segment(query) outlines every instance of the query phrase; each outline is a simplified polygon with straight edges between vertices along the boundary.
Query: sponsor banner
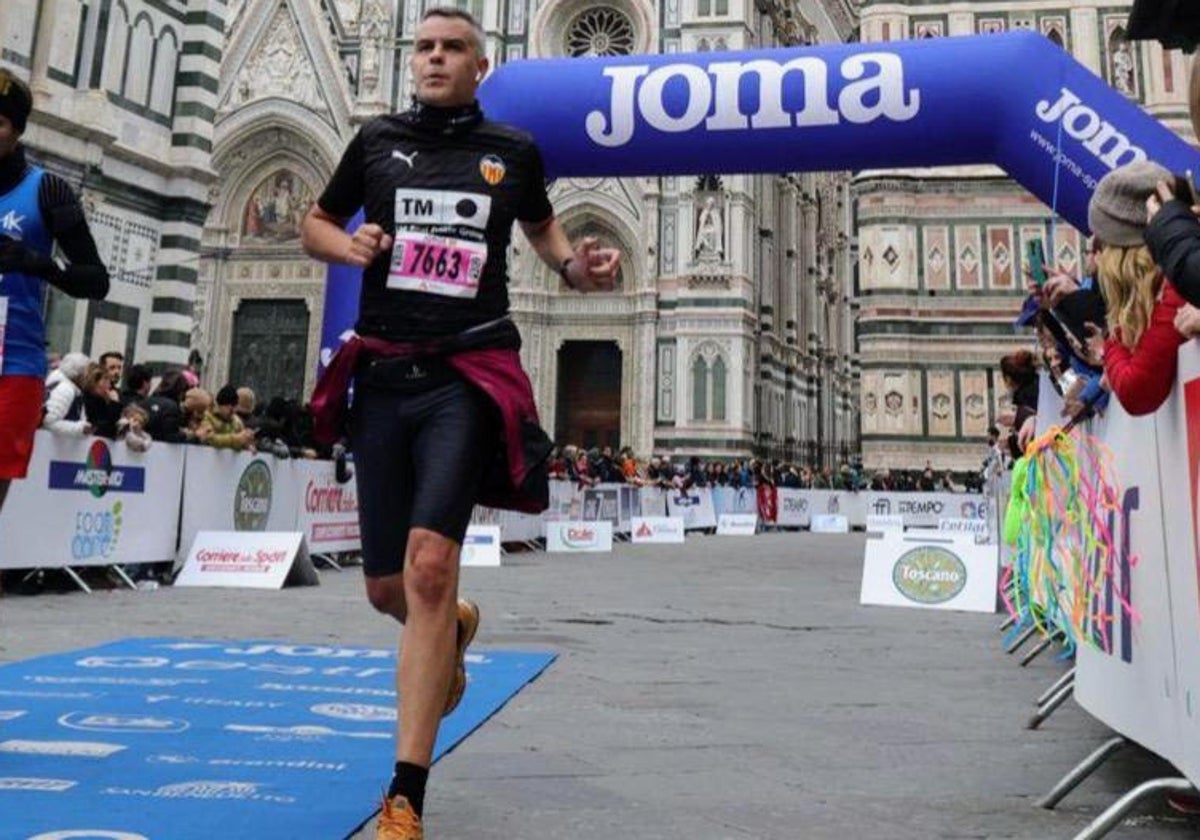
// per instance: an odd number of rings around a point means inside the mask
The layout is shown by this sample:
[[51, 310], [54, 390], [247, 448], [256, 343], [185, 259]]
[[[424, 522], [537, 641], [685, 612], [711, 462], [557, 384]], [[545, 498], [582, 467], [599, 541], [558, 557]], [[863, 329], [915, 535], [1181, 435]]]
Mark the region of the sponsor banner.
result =
[[984, 519], [944, 518], [938, 520], [937, 529], [940, 533], [963, 534], [971, 534], [978, 543], [993, 544], [997, 543], [990, 518]]
[[781, 487], [776, 488], [777, 512], [775, 523], [782, 527], [805, 527], [810, 525], [810, 506], [807, 491], [796, 488], [788, 488]]
[[166, 561], [175, 557], [179, 503], [184, 470], [185, 447], [156, 444], [144, 453], [131, 452], [120, 442], [66, 436], [38, 430], [27, 480], [13, 482], [0, 524], [0, 568], [54, 568]]
[[758, 494], [755, 487], [732, 488], [721, 486], [711, 487], [714, 510], [718, 518], [723, 514], [758, 514]]
[[866, 508], [864, 495], [850, 491], [836, 490], [804, 489], [800, 491], [808, 501], [810, 517], [814, 517], [820, 514], [839, 514], [846, 517], [850, 527], [865, 527]]
[[868, 514], [866, 518], [866, 531], [879, 533], [896, 532], [903, 533], [904, 529], [904, 521], [902, 516], [896, 515], [878, 515]]
[[607, 521], [613, 524], [615, 532], [630, 533], [632, 517], [642, 515], [640, 489], [632, 485], [614, 484], [602, 484], [583, 490], [582, 509], [581, 518], [586, 521]]
[[[551, 480], [549, 484], [549, 507], [541, 516], [542, 521], [580, 520], [582, 516], [583, 492], [575, 482], [564, 480]], [[537, 537], [542, 535], [540, 529]]]
[[[1089, 422], [1089, 432], [1106, 447], [1115, 474], [1108, 478], [1119, 492], [1105, 522], [1118, 549], [1113, 575], [1106, 577], [1101, 603], [1113, 619], [1096, 638], [1100, 645], [1078, 645], [1074, 700], [1103, 723], [1169, 760], [1177, 761], [1179, 730], [1177, 675], [1171, 620], [1172, 604], [1183, 599], [1171, 597], [1159, 469], [1154, 453], [1158, 443], [1156, 417], [1130, 417], [1113, 398], [1102, 420]], [[1087, 453], [1080, 453], [1080, 464], [1092, 462]]]
[[468, 529], [463, 542], [460, 557], [460, 566], [493, 567], [501, 567], [501, 526], [471, 525]]
[[[4, 665], [0, 670], [0, 689], [16, 689], [39, 680], [87, 679], [99, 671], [115, 674], [205, 674], [207, 683], [162, 690], [135, 684], [106, 685], [103, 695], [86, 699], [59, 697], [39, 699], [37, 712], [3, 723], [0, 751], [0, 838], [53, 840], [211, 840], [215, 838], [337, 838], [352, 836], [377, 808], [379, 761], [394, 749], [396, 708], [394, 650], [295, 644], [278, 641], [219, 641], [152, 638], [131, 640]], [[460, 742], [552, 661], [552, 655], [493, 651], [467, 657], [468, 687], [460, 707], [441, 722], [435, 759]]]
[[[1166, 542], [1169, 604], [1148, 602], [1139, 591], [1135, 593], [1142, 624], [1167, 620], [1164, 608], [1168, 608], [1171, 621], [1177, 683], [1174, 691], [1176, 728], [1169, 744], [1150, 747], [1181, 769], [1193, 783], [1200, 783], [1200, 549], [1200, 371], [1200, 344], [1189, 342], [1179, 349], [1179, 383], [1168, 402], [1154, 415], [1159, 445], [1160, 486], [1170, 490], [1163, 494], [1163, 535]], [[1140, 531], [1153, 527], [1153, 522], [1134, 531], [1134, 539], [1141, 540]], [[1161, 693], [1157, 686], [1142, 687], [1156, 697]], [[1140, 554], [1131, 549], [1139, 568], [1144, 565]], [[1138, 508], [1148, 511], [1139, 499]]]
[[683, 518], [663, 517], [633, 517], [631, 525], [631, 542], [636, 543], [672, 543], [677, 544], [685, 542], [685, 533], [684, 522]]
[[842, 534], [849, 533], [850, 527], [849, 520], [845, 515], [837, 514], [815, 514], [811, 517], [810, 530], [814, 533], [835, 533]]
[[613, 523], [601, 521], [563, 521], [546, 523], [547, 552], [611, 552], [613, 543]]
[[335, 462], [301, 459], [296, 459], [291, 465], [291, 472], [298, 487], [296, 529], [303, 532], [310, 550], [317, 553], [348, 551], [361, 550], [356, 483], [353, 479], [340, 485], [335, 478]]
[[197, 534], [182, 569], [174, 582], [174, 586], [203, 586], [278, 589], [286, 585], [316, 585], [320, 581], [309, 557], [304, 535], [299, 532], [275, 532], [255, 533], [203, 531]]
[[864, 503], [867, 515], [883, 516], [897, 515], [902, 517], [905, 527], [921, 527], [936, 528], [941, 519], [963, 519], [987, 521], [990, 516], [990, 503], [987, 496], [979, 494], [934, 493], [912, 492], [872, 492], [864, 493]]
[[472, 525], [496, 527], [500, 529], [500, 542], [526, 542], [538, 539], [542, 536], [542, 518], [538, 516], [480, 506], [476, 506], [473, 510], [471, 521]]
[[717, 534], [728, 536], [753, 536], [757, 533], [758, 517], [755, 513], [724, 513], [719, 515], [718, 519]]
[[647, 517], [668, 517], [667, 505], [668, 495], [664, 489], [655, 487], [641, 487], [638, 493], [642, 516]]
[[998, 553], [995, 546], [980, 546], [971, 541], [952, 538], [940, 539], [919, 535], [890, 532], [879, 538], [868, 539], [865, 548], [860, 603], [868, 604], [993, 613], [996, 607]]
[[667, 495], [667, 508], [669, 516], [683, 518], [686, 530], [715, 528], [717, 523], [713, 498], [711, 488], [704, 487], [685, 490], [672, 489], [665, 491]]
[[296, 465], [301, 462], [294, 459], [278, 459], [272, 455], [235, 452], [200, 446], [188, 446], [187, 450], [180, 538], [180, 559], [191, 548], [199, 531], [254, 532], [298, 530], [299, 483], [296, 476]]

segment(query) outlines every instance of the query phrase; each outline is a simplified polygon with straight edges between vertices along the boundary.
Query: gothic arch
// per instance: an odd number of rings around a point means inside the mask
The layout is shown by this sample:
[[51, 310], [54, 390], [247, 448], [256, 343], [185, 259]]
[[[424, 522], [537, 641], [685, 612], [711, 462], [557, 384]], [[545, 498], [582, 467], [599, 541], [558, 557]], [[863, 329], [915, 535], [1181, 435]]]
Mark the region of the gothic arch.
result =
[[607, 235], [611, 238], [613, 246], [619, 248], [622, 256], [619, 268], [620, 276], [622, 281], [618, 291], [630, 291], [636, 288], [642, 275], [637, 261], [639, 237], [621, 213], [615, 212], [591, 194], [580, 193], [576, 202], [565, 206], [556, 216], [572, 241], [580, 234]]
[[213, 167], [227, 177], [230, 173], [232, 158], [239, 156], [244, 160], [249, 157], [267, 157], [274, 148], [256, 151], [256, 145], [268, 132], [276, 131], [289, 135], [292, 142], [281, 150], [305, 150], [301, 152], [326, 179], [332, 173], [344, 152], [346, 143], [333, 127], [322, 121], [314, 120], [312, 112], [299, 106], [279, 100], [266, 100], [254, 103], [237, 111], [218, 124], [213, 151]]

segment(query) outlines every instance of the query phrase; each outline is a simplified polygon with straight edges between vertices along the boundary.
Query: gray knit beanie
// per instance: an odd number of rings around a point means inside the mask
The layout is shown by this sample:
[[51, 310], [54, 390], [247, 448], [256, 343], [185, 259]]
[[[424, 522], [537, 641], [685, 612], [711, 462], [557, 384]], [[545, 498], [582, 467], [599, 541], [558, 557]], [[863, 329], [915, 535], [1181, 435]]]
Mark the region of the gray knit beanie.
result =
[[1122, 247], [1131, 247], [1144, 244], [1143, 234], [1147, 224], [1146, 199], [1155, 192], [1157, 183], [1162, 180], [1171, 185], [1174, 177], [1166, 168], [1149, 161], [1138, 161], [1118, 168], [1105, 175], [1098, 183], [1088, 207], [1088, 222], [1092, 232], [1104, 244]]

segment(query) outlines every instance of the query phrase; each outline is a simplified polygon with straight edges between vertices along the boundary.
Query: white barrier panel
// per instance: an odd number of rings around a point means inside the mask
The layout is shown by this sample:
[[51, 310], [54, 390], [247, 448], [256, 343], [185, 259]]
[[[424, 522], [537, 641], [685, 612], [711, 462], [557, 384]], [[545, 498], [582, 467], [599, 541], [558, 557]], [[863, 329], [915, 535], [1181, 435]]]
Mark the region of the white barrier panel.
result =
[[611, 552], [613, 543], [613, 529], [611, 523], [603, 521], [559, 521], [546, 523], [547, 552]]
[[849, 491], [833, 490], [807, 489], [801, 491], [808, 501], [810, 517], [814, 518], [821, 514], [839, 514], [845, 516], [850, 527], [865, 527], [866, 507], [864, 495]]
[[667, 490], [667, 506], [669, 516], [684, 519], [686, 530], [716, 528], [716, 520], [712, 494], [710, 488], [692, 488], [686, 491], [680, 490]]
[[981, 494], [966, 494], [935, 492], [882, 492], [872, 491], [866, 493], [864, 502], [867, 515], [898, 515], [902, 517], [905, 527], [937, 527], [940, 519], [946, 518], [987, 520], [990, 515], [989, 497]]
[[27, 480], [13, 482], [0, 522], [0, 568], [53, 568], [165, 561], [175, 559], [178, 515], [184, 467], [183, 448], [156, 444], [143, 454], [129, 451], [122, 442], [110, 442], [97, 438], [78, 438], [38, 431]]
[[631, 541], [636, 544], [647, 543], [676, 544], [685, 543], [684, 520], [680, 518], [664, 517], [634, 517], [632, 521]]
[[575, 482], [563, 480], [551, 480], [549, 484], [549, 507], [541, 516], [542, 521], [552, 521], [573, 519], [578, 521], [582, 516], [582, 506], [583, 496], [582, 491]]
[[653, 487], [644, 487], [639, 489], [639, 502], [643, 517], [667, 517], [667, 492], [661, 488]]
[[[1176, 673], [1162, 503], [1156, 457], [1156, 420], [1152, 417], [1131, 418], [1113, 398], [1103, 421], [1089, 424], [1092, 434], [1106, 443], [1121, 496], [1105, 522], [1118, 549], [1115, 579], [1110, 578], [1100, 608], [1113, 618], [1101, 653], [1094, 645], [1082, 644], [1078, 647], [1074, 698], [1085, 710], [1110, 727], [1171, 761], [1177, 749]], [[1135, 621], [1121, 600], [1129, 601], [1140, 619]]]
[[748, 513], [723, 513], [718, 516], [717, 534], [725, 536], [754, 536], [757, 532], [758, 518], [756, 514]]
[[878, 515], [868, 514], [866, 518], [866, 531], [878, 533], [904, 532], [904, 521], [902, 516], [896, 515]]
[[984, 519], [945, 518], [939, 520], [937, 524], [937, 530], [942, 533], [957, 534], [971, 534], [977, 542], [989, 544], [997, 543], [996, 535], [991, 527], [991, 517]]
[[797, 488], [787, 488], [779, 487], [777, 491], [777, 514], [775, 524], [782, 527], [807, 527], [810, 523], [810, 513], [809, 500], [805, 491]]
[[581, 518], [585, 521], [607, 521], [613, 524], [615, 532], [626, 533], [630, 532], [632, 516], [641, 516], [641, 499], [639, 488], [629, 485], [611, 483], [583, 489], [583, 505]]
[[337, 483], [334, 461], [295, 460], [290, 467], [300, 488], [297, 494], [297, 529], [304, 533], [309, 549], [315, 553], [361, 550], [356, 484], [353, 479], [344, 484]]
[[1163, 753], [1195, 783], [1200, 782], [1200, 582], [1198, 578], [1200, 527], [1200, 344], [1190, 342], [1181, 349], [1179, 359], [1179, 385], [1166, 405], [1155, 417], [1158, 426], [1161, 487], [1170, 489], [1163, 496], [1163, 510], [1168, 558], [1168, 582], [1171, 595], [1170, 604], [1177, 672], [1176, 705], [1177, 728], [1174, 754]]
[[199, 531], [297, 531], [297, 484], [292, 460], [280, 460], [271, 455], [240, 453], [200, 446], [188, 446], [186, 450], [185, 476], [181, 522], [181, 552], [187, 552]]
[[217, 532], [203, 531], [198, 533], [174, 585], [181, 586], [279, 589], [286, 585], [318, 585], [320, 579], [311, 563], [303, 534], [299, 532]]
[[841, 514], [815, 514], [811, 518], [810, 527], [811, 533], [837, 533], [842, 534], [849, 533], [850, 525], [848, 518]]
[[996, 607], [998, 553], [996, 547], [976, 545], [972, 539], [934, 539], [921, 535], [889, 533], [878, 539], [868, 539], [866, 544], [860, 602], [868, 604], [993, 613]]
[[476, 506], [473, 510], [471, 521], [472, 525], [495, 527], [499, 529], [501, 542], [526, 542], [538, 539], [543, 535], [543, 517], [506, 510]]
[[748, 487], [734, 488], [719, 486], [711, 488], [713, 497], [714, 511], [718, 518], [723, 514], [758, 514], [757, 493], [755, 487]]
[[501, 567], [501, 530], [500, 526], [472, 525], [468, 529], [463, 542], [460, 554], [460, 565], [466, 567]]

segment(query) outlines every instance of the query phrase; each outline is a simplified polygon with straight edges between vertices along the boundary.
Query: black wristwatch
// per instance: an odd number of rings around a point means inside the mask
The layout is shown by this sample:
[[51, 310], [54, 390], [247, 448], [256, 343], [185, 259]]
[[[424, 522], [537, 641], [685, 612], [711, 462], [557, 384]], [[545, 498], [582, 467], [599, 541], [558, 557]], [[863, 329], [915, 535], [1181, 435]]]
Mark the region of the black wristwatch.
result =
[[558, 273], [564, 283], [570, 288], [574, 288], [574, 286], [568, 278], [568, 273], [569, 267], [575, 258], [572, 256], [563, 260], [558, 269]]

